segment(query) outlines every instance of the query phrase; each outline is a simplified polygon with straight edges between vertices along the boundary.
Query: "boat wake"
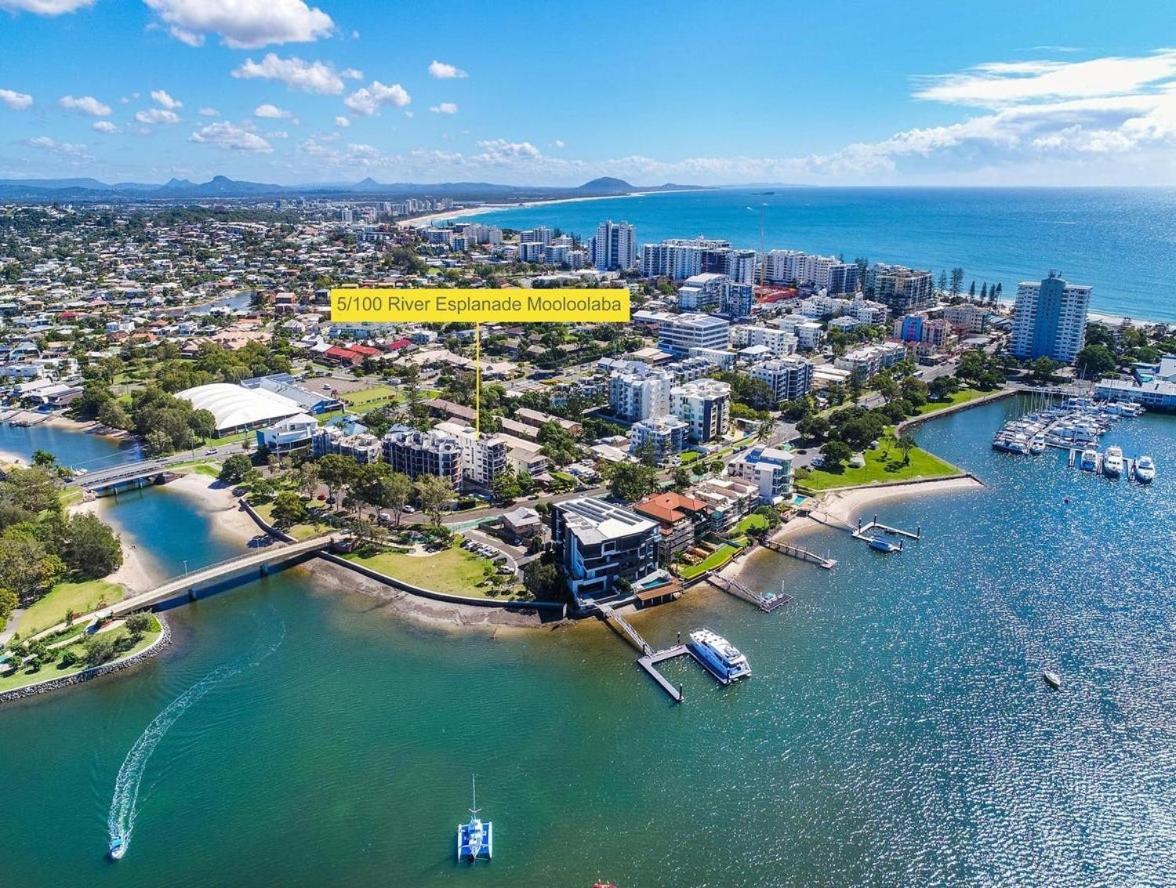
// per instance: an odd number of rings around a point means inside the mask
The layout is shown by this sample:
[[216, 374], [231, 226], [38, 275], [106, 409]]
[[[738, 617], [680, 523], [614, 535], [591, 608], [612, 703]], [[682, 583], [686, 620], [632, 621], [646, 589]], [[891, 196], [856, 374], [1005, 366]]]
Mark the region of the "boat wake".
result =
[[135, 742], [125, 758], [117, 775], [108, 818], [108, 829], [112, 854], [121, 858], [129, 846], [138, 810], [139, 791], [146, 767], [155, 749], [178, 719], [193, 705], [222, 682], [248, 669], [258, 665], [275, 652], [285, 638], [285, 626], [282, 622], [278, 638], [259, 654], [214, 669], [165, 707], [151, 722]]

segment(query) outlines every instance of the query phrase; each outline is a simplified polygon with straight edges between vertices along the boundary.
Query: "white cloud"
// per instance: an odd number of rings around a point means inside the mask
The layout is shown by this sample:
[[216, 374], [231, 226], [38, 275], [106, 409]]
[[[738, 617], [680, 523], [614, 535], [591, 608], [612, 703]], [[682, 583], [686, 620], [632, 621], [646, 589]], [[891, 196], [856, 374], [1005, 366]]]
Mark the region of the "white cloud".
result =
[[221, 122], [207, 125], [192, 133], [189, 141], [213, 145], [228, 150], [258, 153], [272, 153], [273, 148], [264, 138], [246, 129], [227, 122]]
[[531, 142], [512, 142], [502, 139], [478, 141], [478, 147], [482, 149], [483, 153], [475, 157], [476, 161], [491, 164], [508, 164], [520, 160], [535, 160], [542, 156], [540, 151]]
[[458, 113], [458, 107], [456, 103], [448, 102], [443, 102], [428, 108], [431, 112], [440, 114], [451, 115]]
[[111, 107], [91, 96], [75, 97], [71, 95], [65, 95], [58, 100], [58, 105], [65, 109], [90, 116], [109, 116], [111, 112]]
[[275, 130], [265, 134], [267, 138], [281, 139], [285, 139], [289, 138], [289, 132], [281, 130]]
[[207, 117], [215, 117], [219, 116], [219, 111], [212, 107], [201, 107], [198, 112], [200, 116]]
[[566, 147], [566, 142], [561, 139], [557, 139], [553, 141], [553, 146], [558, 149], [562, 149], [562, 148]]
[[138, 122], [145, 125], [160, 124], [176, 124], [180, 122], [180, 118], [175, 112], [162, 108], [150, 108], [136, 113], [134, 119]]
[[0, 103], [12, 110], [25, 110], [32, 106], [34, 101], [31, 95], [8, 89], [0, 89]]
[[297, 57], [282, 58], [274, 53], [267, 53], [259, 62], [249, 58], [231, 72], [233, 77], [245, 79], [263, 79], [280, 81], [290, 88], [312, 93], [338, 95], [344, 91], [344, 78], [357, 79], [362, 78], [362, 73], [351, 68], [338, 73], [330, 63], [319, 61], [307, 61]]
[[86, 151], [86, 146], [82, 144], [63, 142], [59, 142], [47, 136], [38, 136], [24, 140], [23, 144], [31, 148], [58, 155], [65, 158], [78, 161], [89, 161], [94, 159]]
[[92, 129], [105, 134], [112, 134], [117, 133], [120, 131], [117, 125], [109, 121], [101, 120], [102, 121], [97, 121], [92, 124]]
[[153, 100], [157, 102], [162, 108], [173, 111], [182, 107], [184, 103], [173, 98], [167, 91], [161, 89], [152, 91], [150, 94]]
[[145, 0], [146, 4], [156, 12], [174, 37], [190, 45], [200, 45], [207, 33], [217, 33], [230, 48], [255, 48], [273, 44], [313, 41], [331, 34], [335, 27], [331, 17], [317, 7], [312, 7], [302, 0]]
[[15, 12], [27, 12], [39, 15], [50, 16], [56, 16], [77, 11], [82, 8], [93, 5], [96, 0], [0, 0], [0, 10]]
[[991, 62], [954, 74], [918, 78], [921, 87], [914, 92], [915, 97], [924, 100], [997, 109], [1024, 102], [1051, 101], [1078, 98], [1136, 94], [1159, 83], [1176, 77], [1176, 50], [1163, 50], [1141, 57], [1108, 57], [1068, 62], [1037, 60], [1017, 62]]
[[288, 110], [280, 108], [272, 104], [265, 103], [256, 107], [253, 112], [255, 117], [270, 119], [289, 119], [293, 118], [293, 113]]
[[451, 64], [433, 60], [428, 67], [428, 72], [431, 77], [439, 79], [451, 79], [464, 78], [468, 77], [467, 72]]
[[342, 128], [350, 127], [351, 122], [349, 118], [345, 116], [340, 115], [335, 117], [334, 121], [336, 125]]
[[406, 90], [399, 84], [386, 85], [378, 81], [373, 81], [368, 87], [361, 88], [353, 93], [344, 100], [344, 104], [354, 112], [366, 116], [371, 116], [377, 113], [381, 105], [389, 104], [402, 108], [411, 102], [411, 98]]

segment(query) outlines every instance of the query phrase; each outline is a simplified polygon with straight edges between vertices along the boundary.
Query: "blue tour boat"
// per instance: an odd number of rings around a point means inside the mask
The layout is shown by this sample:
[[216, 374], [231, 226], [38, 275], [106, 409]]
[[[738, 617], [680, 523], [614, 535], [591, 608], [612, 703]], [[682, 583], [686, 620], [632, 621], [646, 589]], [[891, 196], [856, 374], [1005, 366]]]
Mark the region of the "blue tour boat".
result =
[[473, 862], [481, 859], [490, 860], [492, 856], [493, 840], [491, 821], [483, 821], [477, 816], [480, 810], [476, 806], [476, 778], [472, 778], [473, 806], [469, 809], [470, 815], [469, 821], [457, 826], [457, 859]]

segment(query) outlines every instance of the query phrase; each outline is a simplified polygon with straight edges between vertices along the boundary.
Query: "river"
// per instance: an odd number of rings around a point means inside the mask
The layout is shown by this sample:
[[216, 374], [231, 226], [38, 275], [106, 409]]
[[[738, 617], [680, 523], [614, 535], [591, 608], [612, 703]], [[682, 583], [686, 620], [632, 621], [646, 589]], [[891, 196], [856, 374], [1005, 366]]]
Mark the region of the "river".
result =
[[[684, 660], [666, 670], [685, 686], [686, 704], [674, 707], [634, 665], [631, 651], [599, 624], [495, 638], [422, 629], [385, 613], [373, 598], [325, 591], [300, 567], [169, 612], [176, 644], [140, 669], [0, 710], [0, 786], [8, 806], [0, 841], [4, 884], [78, 886], [203, 885], [584, 885], [606, 877], [622, 886], [952, 883], [1163, 884], [1176, 869], [1176, 688], [1173, 652], [1176, 502], [1176, 419], [1154, 416], [1123, 420], [1104, 441], [1156, 456], [1161, 474], [1150, 488], [1078, 474], [1054, 451], [1035, 460], [993, 453], [987, 440], [1017, 403], [1011, 399], [932, 421], [917, 431], [921, 443], [982, 477], [985, 490], [887, 503], [877, 511], [889, 524], [923, 527], [925, 539], [890, 558], [872, 553], [843, 533], [823, 530], [804, 539], [840, 561], [831, 573], [768, 553], [756, 555], [747, 575], [766, 588], [785, 586], [797, 601], [769, 616], [717, 592], [639, 615], [637, 625], [658, 644], [701, 624], [725, 634], [748, 654], [755, 675], [741, 685], [722, 690]], [[166, 490], [125, 496], [108, 512], [171, 570], [224, 557], [226, 543], [188, 501]], [[132, 843], [122, 862], [103, 859], [115, 777], [147, 725], [190, 688], [224, 667], [238, 668], [189, 705], [159, 741], [143, 771]], [[483, 814], [495, 823], [495, 859], [472, 874], [453, 860], [455, 826], [464, 816], [474, 770]], [[1039, 678], [1046, 663], [1062, 672], [1063, 691], [1051, 692]]]

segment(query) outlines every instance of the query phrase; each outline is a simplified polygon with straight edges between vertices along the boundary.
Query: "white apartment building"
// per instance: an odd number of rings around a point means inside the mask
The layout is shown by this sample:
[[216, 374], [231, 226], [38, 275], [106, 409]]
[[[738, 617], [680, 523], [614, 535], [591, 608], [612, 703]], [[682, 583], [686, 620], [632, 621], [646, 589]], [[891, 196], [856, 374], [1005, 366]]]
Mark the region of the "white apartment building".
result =
[[677, 357], [687, 356], [692, 348], [703, 348], [725, 350], [729, 347], [729, 323], [725, 320], [705, 314], [690, 313], [670, 316], [659, 324], [659, 348], [672, 354]]
[[591, 251], [593, 263], [596, 268], [603, 271], [614, 270], [626, 271], [633, 268], [637, 265], [636, 227], [626, 222], [615, 223], [610, 220], [599, 224], [597, 231], [591, 242]]
[[674, 384], [673, 375], [669, 371], [630, 361], [627, 369], [613, 372], [609, 381], [609, 405], [611, 414], [623, 420], [634, 422], [670, 413], [670, 391]]
[[481, 435], [472, 427], [453, 421], [437, 423], [434, 429], [452, 435], [459, 441], [461, 452], [462, 478], [486, 486], [490, 485], [496, 477], [506, 471], [508, 463], [508, 446], [506, 441], [495, 435]]
[[991, 310], [981, 306], [965, 303], [945, 307], [943, 311], [943, 317], [950, 325], [966, 332], [977, 333], [984, 332], [987, 328]]
[[884, 369], [906, 358], [906, 348], [900, 343], [883, 343], [864, 346], [847, 353], [834, 361], [835, 368], [847, 371], [860, 380], [868, 379]]
[[695, 442], [704, 443], [721, 438], [728, 431], [730, 420], [730, 384], [712, 379], [701, 379], [671, 388], [671, 414], [687, 424], [689, 437]]
[[802, 316], [792, 315], [786, 315], [776, 319], [776, 326], [788, 332], [797, 339], [798, 348], [802, 350], [817, 350], [825, 340], [825, 332], [819, 323]]
[[727, 471], [729, 475], [754, 484], [757, 490], [761, 502], [771, 504], [779, 503], [792, 494], [793, 485], [793, 456], [790, 451], [762, 446], [757, 446], [747, 453], [728, 464]]
[[643, 274], [650, 277], [667, 277], [677, 280], [684, 280], [694, 275], [705, 273], [724, 274], [734, 281], [746, 284], [754, 284], [757, 264], [757, 256], [754, 250], [734, 249], [727, 240], [689, 239], [668, 239], [658, 244], [645, 244], [642, 249], [641, 269]]
[[803, 397], [811, 389], [813, 376], [813, 366], [808, 360], [795, 355], [783, 359], [766, 361], [753, 366], [749, 371], [751, 378], [765, 383], [773, 392], [777, 403], [793, 400]]
[[725, 301], [724, 292], [731, 280], [725, 274], [707, 273], [690, 276], [678, 290], [678, 306], [682, 311], [697, 312], [716, 312]]
[[647, 448], [651, 448], [658, 466], [669, 462], [684, 449], [688, 435], [688, 426], [686, 422], [674, 416], [669, 415], [649, 418], [636, 423], [630, 429], [630, 453], [639, 457]]
[[734, 347], [743, 348], [758, 346], [764, 346], [769, 349], [773, 357], [779, 358], [794, 354], [798, 345], [797, 337], [787, 330], [777, 327], [747, 326], [736, 326], [731, 329], [731, 342]]
[[1089, 306], [1093, 290], [1091, 286], [1070, 284], [1051, 271], [1048, 277], [1039, 282], [1021, 282], [1018, 287], [1010, 344], [1010, 352], [1021, 360], [1032, 360], [1044, 356], [1063, 363], [1073, 363], [1084, 344]]

